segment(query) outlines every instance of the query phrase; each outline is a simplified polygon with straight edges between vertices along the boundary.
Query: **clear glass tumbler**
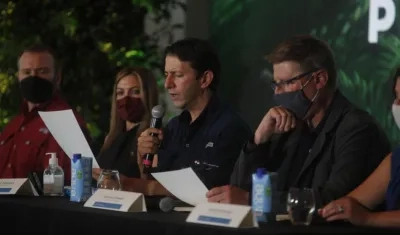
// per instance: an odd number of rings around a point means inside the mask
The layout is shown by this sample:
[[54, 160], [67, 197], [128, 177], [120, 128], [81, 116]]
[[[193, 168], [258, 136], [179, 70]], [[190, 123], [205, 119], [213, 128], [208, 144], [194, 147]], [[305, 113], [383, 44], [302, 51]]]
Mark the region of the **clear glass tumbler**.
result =
[[293, 225], [310, 225], [315, 209], [315, 199], [314, 194], [312, 189], [306, 188], [301, 189], [297, 188], [290, 188], [288, 193], [287, 204], [287, 211], [290, 219]]
[[121, 184], [120, 181], [119, 172], [116, 170], [102, 170], [102, 171], [97, 181], [97, 189], [107, 189], [119, 191], [122, 190]]

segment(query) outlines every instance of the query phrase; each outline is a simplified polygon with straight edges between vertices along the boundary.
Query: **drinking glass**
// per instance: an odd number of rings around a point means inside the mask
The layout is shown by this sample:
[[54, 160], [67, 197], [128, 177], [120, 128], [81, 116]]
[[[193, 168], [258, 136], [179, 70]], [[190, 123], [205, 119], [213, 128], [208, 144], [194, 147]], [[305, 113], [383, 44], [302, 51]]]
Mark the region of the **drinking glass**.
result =
[[119, 172], [116, 170], [102, 170], [97, 182], [97, 189], [107, 189], [119, 191], [122, 190], [120, 181]]
[[298, 189], [300, 188], [290, 188], [288, 193], [287, 204], [287, 211], [292, 224], [295, 225], [310, 225], [315, 208], [315, 200], [313, 190], [308, 188]]

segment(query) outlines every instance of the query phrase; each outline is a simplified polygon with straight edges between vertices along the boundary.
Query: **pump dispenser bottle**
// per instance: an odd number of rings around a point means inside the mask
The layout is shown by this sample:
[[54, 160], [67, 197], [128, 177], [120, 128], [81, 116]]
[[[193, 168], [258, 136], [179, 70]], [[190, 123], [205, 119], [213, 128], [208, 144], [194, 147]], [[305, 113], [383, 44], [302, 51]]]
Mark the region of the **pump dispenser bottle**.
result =
[[43, 176], [43, 194], [49, 196], [62, 196], [63, 194], [64, 182], [64, 172], [62, 168], [58, 166], [58, 160], [55, 152], [52, 153], [48, 153], [45, 155], [50, 155], [49, 164], [47, 168], [45, 170]]

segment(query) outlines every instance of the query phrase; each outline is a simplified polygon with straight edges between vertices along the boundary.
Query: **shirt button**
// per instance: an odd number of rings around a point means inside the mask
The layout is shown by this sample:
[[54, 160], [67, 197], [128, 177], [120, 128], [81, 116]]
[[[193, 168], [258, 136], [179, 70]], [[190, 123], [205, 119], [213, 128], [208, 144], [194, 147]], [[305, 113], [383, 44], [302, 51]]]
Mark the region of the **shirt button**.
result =
[[184, 146], [188, 147], [191, 145], [187, 144]]
[[9, 163], [8, 162], [7, 168], [11, 168], [11, 164]]
[[1, 140], [0, 145], [3, 145], [4, 143], [4, 141], [2, 141]]
[[13, 149], [16, 149], [16, 145], [14, 143]]
[[20, 129], [20, 131], [25, 131], [23, 130], [25, 129], [23, 125]]
[[31, 144], [30, 143], [29, 139], [28, 141], [25, 141], [26, 146], [27, 145]]

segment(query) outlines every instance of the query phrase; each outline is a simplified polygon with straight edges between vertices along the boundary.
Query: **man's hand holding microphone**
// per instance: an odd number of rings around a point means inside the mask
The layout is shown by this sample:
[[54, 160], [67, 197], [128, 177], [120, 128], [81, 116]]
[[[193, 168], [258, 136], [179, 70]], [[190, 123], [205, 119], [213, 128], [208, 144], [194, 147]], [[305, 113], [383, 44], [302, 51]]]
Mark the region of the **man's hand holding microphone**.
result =
[[[138, 139], [138, 164], [143, 167], [145, 155], [147, 154], [151, 154], [156, 155], [159, 147], [163, 139], [163, 134], [162, 130], [154, 128], [148, 128], [148, 129], [142, 132]], [[157, 156], [154, 156], [154, 157], [152, 161], [152, 167], [158, 166], [157, 165]]]
[[151, 168], [157, 163], [157, 160], [153, 163], [154, 156], [157, 152], [163, 138], [162, 131], [161, 132], [162, 126], [162, 120], [166, 111], [162, 105], [158, 105], [153, 107], [151, 112], [152, 116], [150, 127], [142, 133], [138, 139], [138, 149], [137, 153], [138, 157], [137, 158], [139, 166], [142, 171], [142, 176], [147, 176], [150, 172]]

